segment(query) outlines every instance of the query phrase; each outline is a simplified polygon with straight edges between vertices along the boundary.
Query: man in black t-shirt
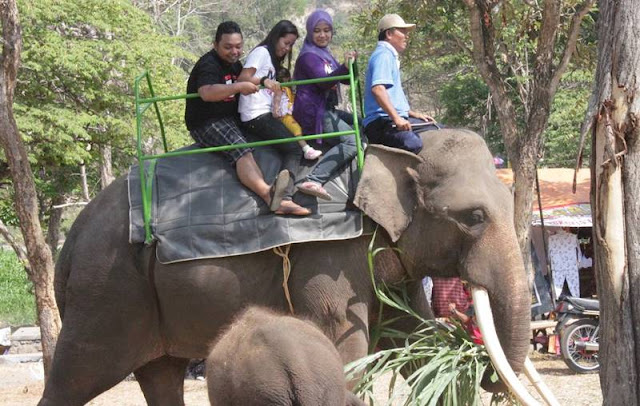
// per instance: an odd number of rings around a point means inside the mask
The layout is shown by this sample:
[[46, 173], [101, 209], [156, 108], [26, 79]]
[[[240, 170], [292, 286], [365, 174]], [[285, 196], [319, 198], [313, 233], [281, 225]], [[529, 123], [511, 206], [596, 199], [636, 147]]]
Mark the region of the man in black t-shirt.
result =
[[[203, 147], [210, 147], [246, 143], [246, 139], [240, 128], [237, 107], [239, 94], [247, 95], [259, 91], [258, 86], [250, 82], [235, 82], [242, 68], [239, 58], [242, 54], [243, 39], [240, 27], [234, 22], [228, 21], [220, 24], [217, 29], [213, 49], [201, 57], [192, 70], [187, 85], [187, 93], [199, 93], [199, 98], [186, 99], [185, 120], [187, 128], [196, 142]], [[262, 198], [272, 210], [285, 214], [291, 214], [292, 207], [291, 202], [285, 207], [281, 206], [282, 196], [289, 181], [289, 172], [285, 170], [281, 171], [272, 188], [265, 181], [263, 175], [254, 158], [250, 148], [241, 148], [221, 152], [235, 166], [237, 175], [241, 183]], [[294, 204], [298, 209], [305, 210]]]

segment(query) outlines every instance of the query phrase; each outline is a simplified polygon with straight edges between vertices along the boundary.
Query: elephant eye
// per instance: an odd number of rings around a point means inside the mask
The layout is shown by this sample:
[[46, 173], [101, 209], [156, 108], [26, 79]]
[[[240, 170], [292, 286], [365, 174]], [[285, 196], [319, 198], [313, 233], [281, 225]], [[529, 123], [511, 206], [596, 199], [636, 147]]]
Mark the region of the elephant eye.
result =
[[481, 224], [485, 222], [485, 216], [483, 210], [479, 209], [476, 209], [465, 212], [463, 216], [462, 221], [466, 226], [471, 227]]

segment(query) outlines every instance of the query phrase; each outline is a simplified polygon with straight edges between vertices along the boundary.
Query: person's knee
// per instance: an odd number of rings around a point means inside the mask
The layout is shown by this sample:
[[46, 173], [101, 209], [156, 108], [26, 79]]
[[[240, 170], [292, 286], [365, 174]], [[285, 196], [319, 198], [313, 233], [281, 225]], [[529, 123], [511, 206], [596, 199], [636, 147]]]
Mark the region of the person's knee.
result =
[[357, 152], [357, 146], [354, 135], [353, 135], [345, 137], [341, 137], [341, 140], [342, 148], [344, 152], [343, 153], [346, 159], [350, 159], [356, 156]]
[[356, 145], [356, 139], [354, 134], [349, 134], [351, 135], [342, 136], [340, 137], [340, 141], [343, 145], [351, 147], [355, 147]]
[[418, 134], [411, 132], [409, 136], [405, 137], [403, 143], [404, 145], [404, 149], [416, 154], [420, 152], [423, 147], [422, 139]]
[[249, 165], [254, 162], [254, 158], [251, 150], [247, 149], [248, 150], [236, 150], [237, 152], [236, 154], [230, 153], [234, 150], [229, 151], [225, 151], [235, 167]]

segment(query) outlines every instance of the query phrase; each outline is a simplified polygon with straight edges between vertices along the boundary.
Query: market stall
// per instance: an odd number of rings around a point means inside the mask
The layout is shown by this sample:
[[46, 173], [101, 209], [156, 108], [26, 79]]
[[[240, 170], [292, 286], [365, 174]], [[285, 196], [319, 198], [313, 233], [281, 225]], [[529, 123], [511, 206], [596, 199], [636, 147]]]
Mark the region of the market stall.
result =
[[[551, 310], [553, 305], [552, 297], [556, 299], [563, 294], [581, 297], [590, 297], [596, 294], [591, 255], [591, 233], [592, 221], [589, 194], [590, 190], [590, 172], [588, 168], [580, 169], [577, 174], [571, 168], [543, 168], [538, 170], [539, 196], [537, 193], [533, 205], [531, 237], [533, 262], [536, 273], [536, 282], [532, 300], [532, 313], [536, 314], [545, 313]], [[497, 169], [498, 176], [506, 185], [511, 185], [513, 181], [512, 169]], [[573, 192], [574, 173], [576, 177], [576, 192]]]

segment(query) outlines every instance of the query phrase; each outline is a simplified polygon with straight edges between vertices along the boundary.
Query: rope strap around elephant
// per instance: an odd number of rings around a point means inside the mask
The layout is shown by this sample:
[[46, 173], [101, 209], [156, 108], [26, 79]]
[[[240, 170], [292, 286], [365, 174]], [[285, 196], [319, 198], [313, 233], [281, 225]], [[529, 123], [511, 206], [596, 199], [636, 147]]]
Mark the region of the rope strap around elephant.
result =
[[289, 258], [289, 254], [291, 246], [290, 244], [283, 247], [274, 247], [273, 250], [277, 255], [283, 257], [283, 287], [284, 291], [289, 307], [291, 314], [295, 314], [294, 309], [292, 304], [289, 290], [288, 285], [288, 280], [290, 275], [291, 269], [291, 264]]

